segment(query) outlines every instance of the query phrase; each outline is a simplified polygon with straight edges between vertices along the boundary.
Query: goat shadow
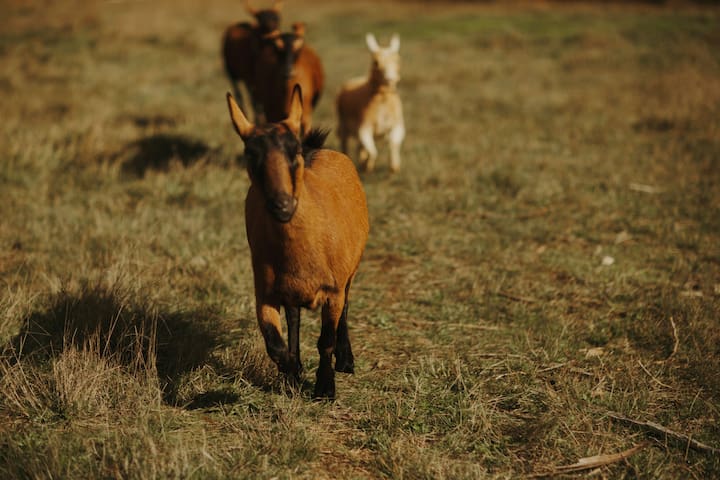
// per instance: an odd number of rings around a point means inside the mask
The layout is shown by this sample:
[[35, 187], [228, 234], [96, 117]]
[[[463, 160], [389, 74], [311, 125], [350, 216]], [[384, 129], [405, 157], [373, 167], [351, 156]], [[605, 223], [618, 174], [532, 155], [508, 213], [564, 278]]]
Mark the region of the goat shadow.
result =
[[178, 161], [185, 167], [192, 165], [216, 153], [219, 149], [210, 148], [208, 144], [199, 139], [180, 134], [166, 133], [157, 133], [132, 141], [111, 157], [121, 162], [121, 173], [127, 177], [142, 178], [148, 170], [167, 171], [172, 161]]
[[221, 314], [210, 309], [202, 311], [161, 311], [117, 290], [97, 287], [83, 287], [79, 293], [61, 292], [50, 299], [49, 307], [30, 313], [23, 321], [18, 334], [11, 339], [3, 350], [16, 362], [40, 361], [58, 357], [66, 348], [91, 349], [97, 351], [104, 357], [118, 359], [123, 366], [150, 365], [154, 361], [157, 374], [163, 388], [163, 398], [169, 405], [177, 402], [177, 392], [183, 374], [207, 363], [212, 352], [222, 340], [211, 327]]
[[[311, 397], [314, 390], [314, 384], [306, 370], [299, 382], [291, 379], [278, 371], [274, 364], [269, 366], [269, 359], [265, 359], [263, 351], [263, 360], [246, 364], [239, 367], [230, 363], [222, 361], [217, 358], [211, 358], [209, 364], [217, 374], [231, 384], [238, 383], [244, 383], [249, 384], [264, 392], [289, 396], [300, 395], [306, 398]], [[219, 388], [201, 393], [192, 398], [184, 407], [190, 410], [217, 407], [227, 404], [237, 403], [240, 396], [229, 388]]]

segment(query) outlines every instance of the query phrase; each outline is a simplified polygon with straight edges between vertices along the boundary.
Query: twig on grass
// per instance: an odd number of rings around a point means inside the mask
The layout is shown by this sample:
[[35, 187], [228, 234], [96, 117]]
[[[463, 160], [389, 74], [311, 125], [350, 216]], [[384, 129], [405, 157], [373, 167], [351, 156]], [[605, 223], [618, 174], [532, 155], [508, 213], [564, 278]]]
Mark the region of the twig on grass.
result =
[[567, 365], [567, 362], [562, 362], [564, 363], [560, 363], [552, 365], [548, 367], [546, 367], [537, 371], [537, 373], [543, 373], [555, 370], [563, 367]]
[[689, 436], [682, 433], [676, 432], [666, 427], [651, 421], [643, 421], [635, 420], [613, 412], [608, 412], [607, 415], [611, 418], [620, 421], [644, 427], [652, 431], [666, 436], [676, 440], [684, 442], [688, 446], [696, 450], [711, 453], [716, 455], [720, 455], [720, 449], [710, 446], [693, 439]]
[[619, 462], [626, 459], [648, 445], [646, 441], [626, 450], [615, 454], [598, 455], [579, 459], [577, 463], [569, 465], [558, 466], [549, 471], [534, 473], [529, 476], [529, 478], [538, 478], [576, 472], [590, 469], [594, 469], [603, 466]]
[[484, 353], [474, 353], [470, 354], [471, 357], [476, 358], [524, 358], [524, 355], [505, 353]]
[[670, 318], [670, 322], [672, 327], [673, 337], [674, 341], [673, 348], [670, 354], [665, 360], [666, 362], [668, 361], [677, 353], [679, 345], [679, 339], [676, 325], [672, 316]]
[[650, 185], [643, 184], [637, 183], [630, 183], [629, 186], [630, 190], [650, 194], [655, 194], [662, 193], [663, 189]]
[[672, 388], [672, 387], [666, 384], [665, 384], [656, 378], [643, 364], [639, 359], [638, 363], [645, 373], [647, 373], [651, 378], [654, 381], [661, 386], [667, 388]]

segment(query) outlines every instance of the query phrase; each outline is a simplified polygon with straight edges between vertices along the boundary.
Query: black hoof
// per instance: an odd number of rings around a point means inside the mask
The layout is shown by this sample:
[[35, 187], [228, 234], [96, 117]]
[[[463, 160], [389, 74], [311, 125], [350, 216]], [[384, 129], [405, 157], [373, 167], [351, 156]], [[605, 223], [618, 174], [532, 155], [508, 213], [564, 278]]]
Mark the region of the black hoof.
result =
[[302, 377], [303, 369], [302, 364], [298, 361], [294, 357], [289, 355], [286, 360], [278, 364], [278, 368], [280, 372], [284, 374], [289, 378], [299, 383]]
[[334, 369], [338, 372], [353, 374], [354, 372], [354, 358], [351, 352], [346, 352], [336, 351], [336, 359]]
[[332, 401], [335, 400], [335, 388], [334, 384], [330, 386], [321, 386], [316, 384], [313, 397], [317, 400], [328, 400]]
[[335, 396], [335, 383], [333, 370], [329, 368], [327, 370], [320, 368], [318, 372], [314, 392], [314, 398], [319, 399], [327, 399], [334, 400]]

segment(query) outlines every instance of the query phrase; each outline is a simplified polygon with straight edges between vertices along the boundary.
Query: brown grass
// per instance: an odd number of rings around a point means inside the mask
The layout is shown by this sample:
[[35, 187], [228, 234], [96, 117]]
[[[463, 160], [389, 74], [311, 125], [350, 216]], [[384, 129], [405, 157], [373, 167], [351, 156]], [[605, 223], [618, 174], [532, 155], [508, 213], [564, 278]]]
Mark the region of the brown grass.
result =
[[343, 81], [368, 69], [363, 34], [372, 30], [383, 44], [395, 30], [402, 38], [403, 77], [400, 83], [408, 131], [401, 174], [392, 176], [382, 155], [375, 174], [363, 176], [371, 217], [371, 236], [352, 294], [349, 318], [357, 374], [338, 376], [338, 401], [331, 404], [310, 401], [319, 323], [316, 314], [304, 312], [300, 339], [308, 379], [297, 388], [286, 385], [266, 356], [255, 321], [250, 264], [242, 211], [248, 180], [241, 163], [242, 146], [229, 123], [223, 96], [229, 87], [220, 64], [219, 39], [226, 24], [245, 17], [241, 5], [231, 2], [72, 2], [41, 5], [6, 1], [0, 21], [0, 193], [0, 477], [8, 478], [516, 478], [576, 463], [581, 458], [618, 454], [648, 440], [648, 447], [589, 472], [604, 478], [714, 478], [720, 471], [718, 455], [693, 449], [672, 436], [613, 418], [611, 413], [661, 426], [716, 448], [720, 447], [720, 168], [720, 58], [717, 53], [718, 9], [712, 6], [522, 2], [457, 3], [287, 2], [285, 22], [307, 21], [309, 41], [323, 58], [329, 83], [313, 124], [334, 126], [333, 97]]

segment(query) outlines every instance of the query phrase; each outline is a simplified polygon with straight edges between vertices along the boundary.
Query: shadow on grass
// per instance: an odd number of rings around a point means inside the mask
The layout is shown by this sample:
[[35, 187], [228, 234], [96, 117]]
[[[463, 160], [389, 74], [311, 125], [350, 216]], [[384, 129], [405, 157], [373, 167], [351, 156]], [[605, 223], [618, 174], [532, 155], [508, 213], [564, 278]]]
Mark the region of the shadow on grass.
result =
[[[285, 395], [289, 397], [299, 395], [305, 398], [312, 398], [315, 384], [306, 377], [297, 384], [276, 371], [274, 365], [270, 371], [260, 372], [258, 368], [264, 362], [259, 362], [253, 366], [248, 366], [237, 368], [215, 362], [211, 360], [211, 364], [215, 366], [215, 371], [227, 382], [248, 384], [267, 394]], [[183, 408], [190, 410], [214, 408], [239, 403], [241, 396], [230, 387], [221, 387], [196, 394], [182, 403]]]
[[165, 312], [118, 289], [95, 286], [82, 288], [78, 293], [61, 292], [51, 299], [47, 308], [33, 312], [24, 320], [19, 332], [5, 347], [5, 355], [13, 357], [13, 362], [40, 362], [58, 357], [67, 349], [73, 347], [98, 353], [100, 357], [114, 360], [130, 371], [155, 370], [163, 390], [164, 400], [169, 403], [176, 403], [177, 391], [183, 374], [206, 363], [221, 339], [211, 325], [218, 323], [219, 314], [211, 310], [201, 311], [179, 311]]
[[[270, 360], [264, 349], [258, 349], [248, 346], [241, 345], [233, 348], [233, 358], [220, 359], [216, 357], [211, 358], [209, 362], [213, 369], [220, 377], [233, 384], [243, 384], [250, 385], [266, 393], [281, 394], [290, 396], [300, 394], [307, 398], [311, 397], [314, 391], [314, 372], [304, 371], [302, 377], [299, 382], [279, 372], [276, 365]], [[224, 400], [231, 400], [233, 396], [223, 389], [209, 391], [194, 397], [189, 408], [202, 408], [194, 405], [206, 405], [211, 406], [228, 403]]]
[[226, 390], [213, 390], [196, 395], [189, 403], [185, 405], [185, 408], [189, 410], [202, 409], [237, 403], [240, 398], [239, 394]]
[[143, 177], [147, 170], [167, 171], [172, 161], [179, 161], [185, 168], [195, 163], [212, 152], [210, 148], [205, 142], [182, 135], [163, 133], [155, 134], [133, 141], [114, 156], [122, 162], [121, 169], [123, 175], [134, 177]]

